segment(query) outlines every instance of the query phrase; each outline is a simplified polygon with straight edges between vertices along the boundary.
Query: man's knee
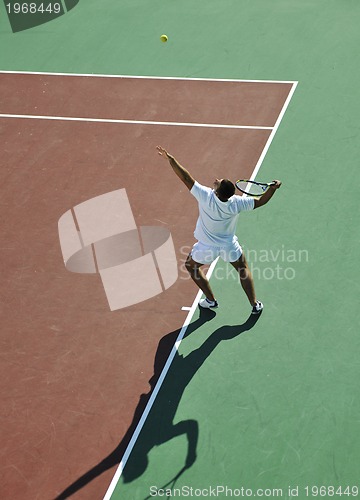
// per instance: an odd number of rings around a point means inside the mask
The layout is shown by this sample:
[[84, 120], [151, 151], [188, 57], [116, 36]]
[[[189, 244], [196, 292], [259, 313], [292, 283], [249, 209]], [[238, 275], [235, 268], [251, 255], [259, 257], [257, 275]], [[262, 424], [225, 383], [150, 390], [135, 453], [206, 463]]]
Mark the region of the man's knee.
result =
[[234, 262], [231, 263], [236, 270], [237, 270], [240, 275], [240, 279], [245, 279], [251, 275], [250, 270], [249, 268], [244, 254], [242, 254], [238, 260]]
[[193, 267], [191, 261], [192, 260], [188, 257], [185, 263], [185, 266], [188, 272], [192, 272], [191, 271]]
[[191, 274], [192, 271], [193, 273], [194, 267], [194, 263], [189, 255], [185, 263], [185, 266], [188, 272]]
[[196, 263], [191, 257], [189, 255], [185, 263], [185, 266], [190, 275], [196, 275], [201, 265], [201, 264]]
[[238, 271], [242, 270], [247, 268], [247, 262], [244, 254], [240, 254], [242, 255], [235, 261], [230, 264]]

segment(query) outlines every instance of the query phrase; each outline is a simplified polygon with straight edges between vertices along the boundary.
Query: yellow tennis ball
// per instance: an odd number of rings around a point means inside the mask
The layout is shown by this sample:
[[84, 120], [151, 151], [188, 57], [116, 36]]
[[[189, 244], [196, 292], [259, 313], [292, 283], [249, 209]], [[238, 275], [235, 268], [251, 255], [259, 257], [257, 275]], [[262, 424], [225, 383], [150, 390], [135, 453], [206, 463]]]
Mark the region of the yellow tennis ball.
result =
[[168, 39], [167, 35], [164, 34], [160, 36], [160, 40], [163, 42], [167, 42], [168, 40]]

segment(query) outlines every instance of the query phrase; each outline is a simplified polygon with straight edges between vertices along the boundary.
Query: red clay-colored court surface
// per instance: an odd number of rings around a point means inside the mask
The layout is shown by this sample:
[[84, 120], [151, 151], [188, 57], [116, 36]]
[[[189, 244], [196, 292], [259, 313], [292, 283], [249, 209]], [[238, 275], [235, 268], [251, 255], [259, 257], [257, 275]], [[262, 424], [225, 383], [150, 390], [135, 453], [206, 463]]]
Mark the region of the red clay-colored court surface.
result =
[[[0, 130], [2, 146], [2, 239], [1, 252], [2, 354], [1, 401], [3, 420], [1, 431], [2, 452], [5, 457], [2, 484], [5, 498], [53, 499], [117, 448], [111, 467], [99, 476], [85, 483], [75, 498], [101, 498], [105, 493], [147, 400], [158, 344], [164, 338], [159, 364], [164, 364], [187, 314], [181, 307], [191, 307], [197, 291], [183, 267], [183, 262], [194, 240], [193, 234], [197, 213], [196, 203], [156, 152], [155, 145], [163, 145], [203, 184], [212, 185], [214, 177], [249, 177], [259, 167], [294, 90], [294, 82], [256, 82], [35, 74], [0, 73]], [[86, 201], [121, 189], [125, 190], [136, 225], [165, 228], [171, 235], [178, 265], [178, 279], [162, 293], [131, 306], [111, 311], [99, 274], [74, 273], [65, 269], [58, 233], [58, 221], [63, 214]], [[143, 393], [143, 397], [134, 419], [134, 412]]]

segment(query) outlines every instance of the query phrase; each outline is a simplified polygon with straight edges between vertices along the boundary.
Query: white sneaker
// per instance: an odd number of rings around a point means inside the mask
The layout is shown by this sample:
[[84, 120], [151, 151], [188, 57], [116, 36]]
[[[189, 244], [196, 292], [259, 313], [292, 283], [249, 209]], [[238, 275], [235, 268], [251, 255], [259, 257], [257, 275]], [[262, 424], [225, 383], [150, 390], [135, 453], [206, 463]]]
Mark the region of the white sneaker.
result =
[[211, 301], [206, 298], [199, 301], [199, 306], [201, 306], [203, 308], [209, 308], [211, 309], [216, 308], [218, 307], [218, 303], [215, 299], [215, 301]]
[[253, 306], [252, 310], [252, 314], [260, 314], [262, 312], [263, 308], [264, 307], [262, 302], [258, 301], [257, 301], [255, 305]]

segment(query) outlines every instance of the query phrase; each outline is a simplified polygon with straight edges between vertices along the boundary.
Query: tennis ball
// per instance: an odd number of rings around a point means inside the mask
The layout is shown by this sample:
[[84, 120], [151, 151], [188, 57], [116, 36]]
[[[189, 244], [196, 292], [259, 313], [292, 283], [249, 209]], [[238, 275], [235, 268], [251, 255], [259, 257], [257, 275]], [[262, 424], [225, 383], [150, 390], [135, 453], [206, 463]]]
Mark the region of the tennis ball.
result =
[[168, 40], [168, 39], [167, 35], [164, 34], [160, 36], [160, 40], [163, 42], [167, 42]]

